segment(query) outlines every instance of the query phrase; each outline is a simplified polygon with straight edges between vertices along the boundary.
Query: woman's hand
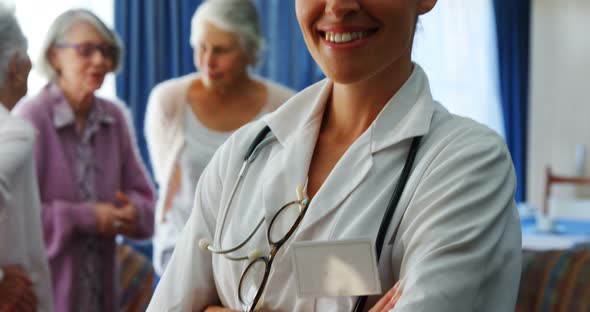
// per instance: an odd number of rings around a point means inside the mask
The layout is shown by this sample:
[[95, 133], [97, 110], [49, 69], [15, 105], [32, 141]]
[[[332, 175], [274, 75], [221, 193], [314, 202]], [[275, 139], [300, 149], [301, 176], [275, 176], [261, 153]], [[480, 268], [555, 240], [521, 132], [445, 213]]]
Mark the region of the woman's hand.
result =
[[400, 281], [398, 281], [368, 312], [385, 312], [389, 311], [394, 308], [402, 294], [402, 291]]
[[114, 222], [117, 223], [117, 233], [125, 235], [133, 235], [136, 231], [138, 227], [139, 217], [139, 212], [137, 208], [122, 191], [117, 191], [116, 196], [117, 200], [120, 205], [114, 212], [115, 220]]
[[37, 310], [37, 300], [32, 283], [26, 272], [23, 271], [19, 266], [11, 265], [2, 268], [4, 275], [3, 279], [0, 282], [0, 312], [9, 311], [21, 311], [25, 312], [29, 311], [33, 312]]
[[118, 191], [115, 195], [120, 206], [116, 206], [110, 203], [98, 202], [95, 206], [95, 213], [97, 221], [98, 232], [103, 235], [109, 237], [113, 237], [118, 234], [131, 235], [135, 233], [138, 226], [139, 212], [124, 193]]
[[110, 203], [100, 202], [95, 204], [95, 214], [97, 226], [98, 233], [104, 236], [110, 237], [114, 237], [119, 232], [119, 228], [123, 222], [118, 220], [115, 214], [118, 208]]

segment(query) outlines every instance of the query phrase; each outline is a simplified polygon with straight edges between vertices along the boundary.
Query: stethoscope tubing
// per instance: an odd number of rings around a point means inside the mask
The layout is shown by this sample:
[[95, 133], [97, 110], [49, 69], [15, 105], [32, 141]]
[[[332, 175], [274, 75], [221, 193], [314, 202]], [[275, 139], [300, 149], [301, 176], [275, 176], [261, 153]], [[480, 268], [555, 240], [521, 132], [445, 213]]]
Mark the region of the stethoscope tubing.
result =
[[[247, 173], [250, 165], [256, 158], [261, 150], [270, 143], [278, 139], [273, 135], [268, 126], [266, 126], [257, 136], [248, 149], [241, 168], [231, 191], [229, 199], [224, 207], [222, 214], [222, 220], [219, 231], [214, 246], [208, 246], [207, 249], [212, 252], [218, 254], [222, 254], [227, 258], [235, 261], [249, 259], [248, 255], [244, 256], [235, 257], [227, 255], [227, 254], [238, 250], [247, 244], [263, 224], [266, 217], [261, 218], [255, 227], [245, 239], [237, 245], [227, 249], [223, 249], [221, 242], [228, 214], [235, 195], [243, 179]], [[266, 137], [267, 133], [271, 133], [271, 136]], [[215, 248], [215, 246], [219, 246], [219, 248]]]
[[[227, 255], [241, 248], [247, 244], [255, 234], [264, 222], [265, 217], [262, 217], [254, 229], [244, 240], [235, 246], [224, 250], [221, 243], [229, 208], [230, 208], [236, 193], [251, 164], [256, 158], [258, 154], [264, 147], [277, 139], [272, 133], [269, 127], [265, 126], [257, 135], [249, 147], [245, 154], [244, 161], [232, 189], [229, 199], [223, 209], [221, 226], [214, 246], [206, 246], [211, 253], [221, 254], [228, 259], [235, 261], [249, 259], [249, 256], [234, 257]], [[403, 168], [402, 173], [390, 200], [380, 226], [376, 240], [377, 258], [380, 258], [381, 251], [386, 232], [389, 224], [410, 174], [417, 151], [422, 137], [416, 137], [412, 140], [409, 153]], [[367, 297], [362, 295], [355, 303], [353, 311], [363, 311]], [[215, 245], [221, 247], [215, 249]], [[267, 137], [268, 132], [272, 135]]]

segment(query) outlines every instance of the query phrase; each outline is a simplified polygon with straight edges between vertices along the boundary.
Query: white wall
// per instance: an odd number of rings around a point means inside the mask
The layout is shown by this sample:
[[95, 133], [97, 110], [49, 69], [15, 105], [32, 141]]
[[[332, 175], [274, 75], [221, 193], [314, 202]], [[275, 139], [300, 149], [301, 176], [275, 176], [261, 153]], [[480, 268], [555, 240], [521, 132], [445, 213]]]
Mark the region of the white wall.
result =
[[[584, 158], [585, 166], [581, 173], [590, 176], [590, 21], [590, 0], [533, 0], [532, 20], [530, 114], [529, 135], [528, 200], [539, 208], [542, 202], [545, 181], [544, 168], [549, 164], [556, 173], [567, 175], [578, 174], [576, 167], [576, 146], [581, 144], [585, 146], [586, 154]], [[579, 195], [587, 196], [590, 192], [573, 189], [574, 188], [557, 188], [554, 193], [569, 196]]]
[[[49, 26], [58, 15], [67, 10], [73, 8], [84, 8], [92, 11], [110, 27], [114, 27], [114, 0], [53, 0], [49, 1], [31, 0], [0, 0], [3, 2], [12, 2], [15, 7], [15, 13], [23, 31], [28, 40], [29, 46], [28, 52], [33, 62], [33, 69], [30, 74], [28, 84], [29, 91], [28, 96], [36, 94], [47, 82], [35, 69], [35, 63], [40, 52], [41, 45], [44, 39]], [[115, 96], [115, 83], [114, 74], [109, 74], [98, 93], [105, 97], [112, 98]]]

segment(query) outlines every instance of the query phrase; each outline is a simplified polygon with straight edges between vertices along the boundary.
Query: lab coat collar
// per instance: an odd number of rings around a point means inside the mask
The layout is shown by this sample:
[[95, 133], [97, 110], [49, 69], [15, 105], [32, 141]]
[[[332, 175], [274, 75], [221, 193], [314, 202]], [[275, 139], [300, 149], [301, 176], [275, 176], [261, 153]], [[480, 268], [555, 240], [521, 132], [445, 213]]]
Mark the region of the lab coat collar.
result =
[[[372, 153], [375, 153], [394, 144], [406, 139], [426, 134], [430, 128], [430, 124], [434, 109], [433, 101], [427, 77], [423, 70], [418, 64], [414, 64], [413, 72], [397, 93], [388, 101], [369, 129], [371, 133], [371, 145]], [[312, 126], [318, 117], [322, 116], [328, 99], [331, 94], [333, 83], [326, 79], [307, 88], [284, 104], [273, 114], [266, 115], [263, 119], [268, 125], [280, 143], [284, 146], [302, 128]]]
[[8, 109], [4, 106], [2, 102], [0, 102], [0, 117], [2, 117], [8, 115], [9, 115], [9, 113]]
[[331, 95], [333, 83], [329, 79], [325, 79], [305, 89], [290, 99], [284, 104], [279, 107], [274, 113], [265, 115], [262, 119], [269, 127], [280, 144], [284, 146], [288, 141], [293, 139], [297, 132], [311, 126], [315, 126], [313, 124], [317, 118], [322, 116], [328, 99]]
[[372, 134], [372, 152], [375, 153], [392, 145], [407, 139], [427, 134], [428, 133], [434, 111], [434, 107], [427, 76], [419, 65], [414, 64], [414, 70], [409, 78], [395, 95], [391, 98], [375, 120], [371, 128]]

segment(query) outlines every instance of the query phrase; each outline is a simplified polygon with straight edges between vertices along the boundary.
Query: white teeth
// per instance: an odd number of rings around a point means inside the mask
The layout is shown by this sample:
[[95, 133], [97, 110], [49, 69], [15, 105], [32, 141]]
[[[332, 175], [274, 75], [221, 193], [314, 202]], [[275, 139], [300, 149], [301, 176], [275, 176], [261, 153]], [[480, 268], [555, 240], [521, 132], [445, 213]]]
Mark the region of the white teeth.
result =
[[352, 40], [352, 34], [348, 33], [344, 33], [341, 38], [342, 42], [348, 42]]
[[362, 32], [346, 32], [342, 33], [328, 32], [325, 33], [325, 40], [335, 43], [346, 43], [359, 39], [366, 37], [369, 33], [364, 31]]

